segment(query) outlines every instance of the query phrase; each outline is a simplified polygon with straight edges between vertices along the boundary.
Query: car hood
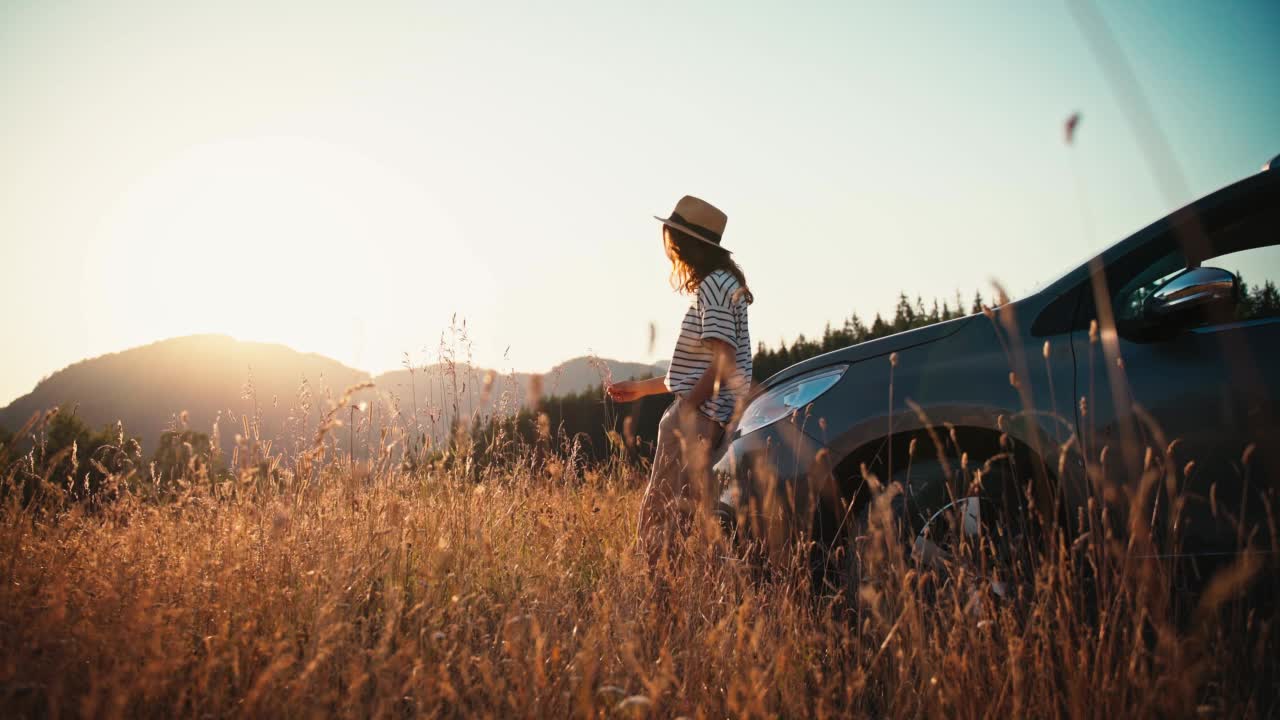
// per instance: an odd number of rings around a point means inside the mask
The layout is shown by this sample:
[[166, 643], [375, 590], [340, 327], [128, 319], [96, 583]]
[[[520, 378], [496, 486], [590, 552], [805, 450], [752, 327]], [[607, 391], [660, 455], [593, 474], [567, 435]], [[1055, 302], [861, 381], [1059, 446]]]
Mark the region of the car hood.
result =
[[853, 345], [807, 359], [780, 371], [762, 383], [761, 391], [804, 373], [834, 364], [855, 363], [939, 340], [954, 334], [978, 315], [970, 316], [932, 325]]

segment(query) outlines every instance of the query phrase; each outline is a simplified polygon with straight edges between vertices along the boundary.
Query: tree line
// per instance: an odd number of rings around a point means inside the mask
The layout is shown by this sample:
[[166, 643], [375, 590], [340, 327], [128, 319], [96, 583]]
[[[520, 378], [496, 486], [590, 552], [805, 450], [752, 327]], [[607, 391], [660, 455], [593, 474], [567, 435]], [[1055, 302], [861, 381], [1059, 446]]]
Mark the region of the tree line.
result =
[[[18, 437], [0, 426], [0, 468], [9, 474], [0, 495], [18, 489], [27, 497], [41, 488], [40, 476], [72, 479], [56, 489], [73, 500], [100, 495], [108, 478], [136, 468], [132, 476], [163, 487], [187, 476], [221, 477], [227, 472], [223, 458], [213, 447], [207, 434], [188, 429], [166, 431], [148, 459], [137, 438], [130, 437], [119, 423], [94, 431], [70, 408], [59, 408], [46, 420], [39, 435]], [[540, 457], [597, 461], [611, 457], [625, 461], [648, 457], [659, 420], [670, 402], [669, 395], [651, 396], [623, 406], [610, 402], [599, 384], [582, 392], [541, 398], [535, 406], [506, 417], [474, 416], [469, 427], [457, 421], [449, 445], [432, 450], [433, 459], [461, 457], [464, 442], [467, 457], [480, 466], [530, 453], [535, 460]], [[775, 348], [760, 342], [753, 356], [753, 379], [758, 382], [795, 363], [837, 349], [980, 312], [985, 301], [979, 291], [966, 308], [960, 297], [926, 304], [918, 295], [914, 301], [900, 292], [893, 316], [886, 321], [878, 312], [868, 325], [854, 312], [837, 326], [827, 325], [818, 339], [799, 335], [790, 343], [781, 340]], [[1280, 316], [1280, 292], [1272, 281], [1253, 286], [1242, 283], [1237, 318], [1247, 320]]]
[[[600, 384], [575, 394], [542, 398], [534, 407], [519, 411], [514, 417], [474, 419], [467, 439], [481, 463], [495, 461], [513, 448], [532, 446], [540, 452], [598, 461], [610, 457], [629, 460], [648, 457], [662, 415], [672, 399], [667, 395], [652, 396], [621, 406], [608, 400]], [[901, 292], [890, 320], [876, 313], [869, 325], [853, 312], [837, 326], [827, 325], [818, 339], [801, 334], [789, 343], [781, 340], [775, 348], [760, 341], [753, 355], [753, 380], [759, 383], [779, 371], [805, 359], [848, 346], [980, 312], [985, 302], [981, 292], [976, 292], [967, 310], [959, 293], [952, 299], [934, 300], [927, 305], [919, 295], [913, 300]]]
[[70, 406], [52, 409], [32, 433], [19, 437], [0, 427], [0, 482], [0, 498], [16, 492], [21, 494], [24, 505], [42, 493], [56, 493], [62, 499], [75, 501], [106, 499], [122, 489], [110, 485], [114, 478], [128, 477], [131, 483], [149, 483], [152, 490], [162, 494], [175, 492], [178, 480], [198, 475], [223, 476], [226, 469], [207, 434], [188, 429], [166, 431], [148, 459], [139, 439], [127, 435], [122, 424], [117, 422], [95, 431]]
[[[627, 405], [615, 405], [606, 398], [601, 385], [579, 393], [542, 399], [535, 408], [522, 410], [513, 418], [475, 420], [470, 437], [483, 458], [487, 447], [499, 447], [504, 440], [544, 447], [564, 455], [602, 459], [612, 455], [634, 459], [649, 456], [659, 420], [671, 399], [668, 395], [651, 396]], [[837, 326], [827, 325], [818, 339], [799, 334], [790, 344], [781, 340], [775, 348], [760, 342], [753, 356], [753, 378], [757, 383], [800, 361], [841, 348], [981, 312], [986, 302], [980, 291], [966, 304], [958, 292], [953, 299], [933, 300], [927, 305], [919, 295], [913, 300], [900, 291], [892, 317], [887, 320], [877, 313], [868, 325], [854, 312]], [[1280, 316], [1280, 293], [1272, 281], [1252, 286], [1242, 281], [1237, 316], [1241, 321]]]
[[918, 295], [913, 303], [905, 293], [900, 292], [892, 320], [886, 321], [877, 312], [869, 326], [854, 312], [837, 327], [827, 324], [820, 338], [810, 339], [801, 333], [790, 345], [781, 340], [775, 350], [760, 342], [753, 356], [753, 380], [763, 381], [777, 372], [807, 358], [852, 345], [980, 312], [985, 302], [980, 292], [976, 292], [966, 313], [962, 298], [957, 291], [953, 306], [947, 299], [940, 302], [935, 298], [927, 308], [922, 298]]

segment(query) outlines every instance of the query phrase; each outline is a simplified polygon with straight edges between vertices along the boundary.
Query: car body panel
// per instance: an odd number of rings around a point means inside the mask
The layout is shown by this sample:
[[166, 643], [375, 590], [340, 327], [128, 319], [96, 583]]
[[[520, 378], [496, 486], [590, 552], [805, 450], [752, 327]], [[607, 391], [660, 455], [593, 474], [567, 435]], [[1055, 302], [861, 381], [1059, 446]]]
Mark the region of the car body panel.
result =
[[852, 363], [883, 356], [946, 337], [959, 331], [979, 316], [973, 315], [932, 325], [853, 345], [806, 359], [776, 373], [762, 383], [762, 390], [766, 390], [790, 379], [822, 368], [844, 363]]

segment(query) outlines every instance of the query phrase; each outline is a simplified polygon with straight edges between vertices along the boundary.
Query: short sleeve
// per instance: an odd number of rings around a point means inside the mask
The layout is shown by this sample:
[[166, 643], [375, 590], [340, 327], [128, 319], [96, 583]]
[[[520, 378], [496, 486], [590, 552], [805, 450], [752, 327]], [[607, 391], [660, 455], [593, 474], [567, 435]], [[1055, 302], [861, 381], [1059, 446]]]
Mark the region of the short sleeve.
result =
[[738, 283], [728, 272], [716, 272], [703, 279], [699, 286], [698, 295], [698, 313], [701, 324], [700, 338], [704, 340], [713, 339], [725, 342], [736, 348], [736, 325], [733, 305], [734, 293]]

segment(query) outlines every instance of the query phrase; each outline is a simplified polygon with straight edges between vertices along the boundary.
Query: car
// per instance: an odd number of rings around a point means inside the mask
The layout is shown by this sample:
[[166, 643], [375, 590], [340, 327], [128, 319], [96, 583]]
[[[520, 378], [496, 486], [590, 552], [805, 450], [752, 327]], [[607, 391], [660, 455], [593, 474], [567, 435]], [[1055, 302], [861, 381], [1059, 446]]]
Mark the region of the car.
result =
[[1177, 536], [1176, 546], [1161, 549], [1193, 559], [1193, 572], [1203, 572], [1243, 546], [1271, 547], [1271, 509], [1280, 509], [1280, 317], [1275, 286], [1280, 280], [1280, 171], [1280, 156], [1262, 171], [1193, 202], [1106, 249], [1033, 294], [974, 315], [839, 349], [795, 364], [764, 381], [752, 394], [729, 431], [714, 469], [721, 519], [737, 536], [775, 545], [803, 536], [829, 551], [865, 531], [877, 489], [897, 488], [889, 505], [910, 551], [937, 550], [947, 528], [968, 532], [1034, 519], [1059, 521], [1073, 533], [1086, 532], [1104, 504], [1150, 509], [1153, 542]]

